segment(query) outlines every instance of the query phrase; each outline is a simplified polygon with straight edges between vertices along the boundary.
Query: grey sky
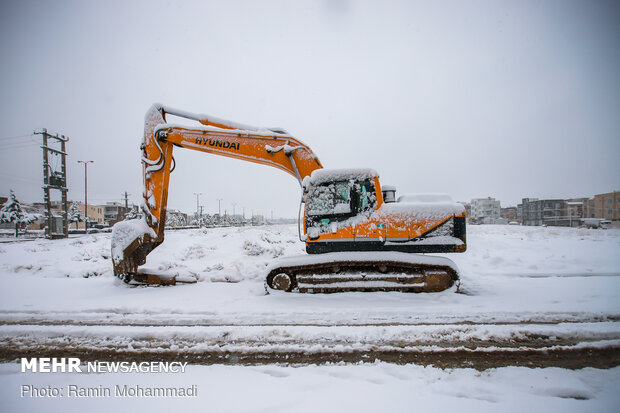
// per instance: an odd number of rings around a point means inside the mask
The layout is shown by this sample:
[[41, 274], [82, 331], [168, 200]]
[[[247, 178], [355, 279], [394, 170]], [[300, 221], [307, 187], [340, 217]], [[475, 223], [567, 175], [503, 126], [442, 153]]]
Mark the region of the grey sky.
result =
[[[204, 1], [188, 2], [4, 1], [0, 6], [1, 69], [0, 195], [13, 188], [20, 200], [41, 201], [41, 151], [34, 138], [6, 139], [42, 128], [69, 136], [69, 199], [83, 199], [83, 169], [76, 160], [95, 160], [89, 167], [89, 202], [118, 201], [125, 190], [136, 203], [142, 190], [138, 147], [146, 111], [153, 102], [260, 126], [282, 126], [309, 145], [327, 168], [371, 167], [379, 171], [383, 183], [396, 185], [399, 192], [448, 192], [457, 200], [494, 195], [504, 206], [517, 204], [522, 197], [574, 197], [620, 189], [620, 47], [620, 6], [614, 1], [470, 1], [466, 2], [344, 1]], [[300, 197], [297, 181], [279, 170], [176, 148], [177, 167], [171, 178], [169, 206], [189, 212], [195, 210], [195, 191], [203, 194], [200, 200], [209, 213], [217, 210], [217, 198], [223, 198], [222, 208], [231, 213], [233, 202], [251, 212], [293, 217]]]

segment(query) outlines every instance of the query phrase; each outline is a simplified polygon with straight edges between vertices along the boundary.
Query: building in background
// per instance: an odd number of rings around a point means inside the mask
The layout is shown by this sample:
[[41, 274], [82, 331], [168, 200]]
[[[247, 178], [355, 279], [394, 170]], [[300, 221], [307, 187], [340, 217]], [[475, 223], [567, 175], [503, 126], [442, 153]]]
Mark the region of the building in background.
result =
[[503, 218], [509, 221], [516, 221], [517, 219], [517, 207], [506, 207], [504, 208], [500, 208], [500, 214], [501, 218]]
[[528, 226], [558, 226], [577, 227], [581, 225], [581, 219], [583, 216], [583, 205], [587, 198], [580, 198], [567, 200], [561, 199], [542, 199], [524, 198], [521, 205], [522, 213], [522, 224]]
[[471, 204], [467, 202], [462, 201], [458, 201], [458, 203], [462, 204], [464, 206], [466, 214], [466, 218], [472, 217], [471, 216]]
[[588, 211], [588, 217], [595, 218], [599, 218], [611, 221], [620, 221], [620, 191], [615, 191], [607, 193], [594, 195], [591, 205], [591, 207]]
[[595, 199], [591, 198], [584, 201], [583, 206], [583, 214], [584, 218], [596, 218], [595, 213], [594, 200]]
[[[522, 203], [517, 205], [518, 217], [519, 221], [524, 225], [542, 225], [542, 212], [539, 217], [536, 213], [536, 206], [535, 202], [538, 201], [538, 198], [523, 198]], [[539, 219], [541, 223], [538, 224]]]
[[522, 208], [523, 208], [522, 204], [518, 204], [516, 207], [516, 221], [520, 223], [524, 222], [523, 221], [523, 215]]
[[490, 197], [485, 198], [471, 199], [471, 217], [479, 223], [490, 224], [494, 224], [496, 220], [500, 218], [500, 201]]
[[[581, 225], [581, 218], [585, 218], [584, 211], [584, 207], [590, 199], [585, 197], [583, 198], [575, 198], [566, 200], [566, 204], [567, 212], [569, 220], [569, 226], [574, 227]], [[579, 222], [575, 223], [575, 219]]]
[[126, 206], [118, 202], [107, 202], [104, 208], [104, 218], [106, 226], [112, 226], [116, 223], [125, 220], [125, 214], [129, 213], [132, 210], [133, 206]]
[[[88, 204], [88, 213], [87, 215], [89, 224], [89, 228], [96, 227], [106, 227], [105, 214], [105, 206], [98, 205], [94, 205]], [[85, 222], [73, 222], [69, 224], [69, 229], [85, 229]], [[84, 211], [84, 204], [80, 202], [78, 205], [80, 213], [83, 217], [85, 216]]]

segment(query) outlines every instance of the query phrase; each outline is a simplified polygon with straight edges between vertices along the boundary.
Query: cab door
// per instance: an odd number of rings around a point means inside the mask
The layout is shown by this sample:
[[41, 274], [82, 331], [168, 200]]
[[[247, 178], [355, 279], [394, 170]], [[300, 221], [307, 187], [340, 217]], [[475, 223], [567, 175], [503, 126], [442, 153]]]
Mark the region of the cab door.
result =
[[[375, 186], [372, 180], [368, 179], [360, 181], [354, 182], [352, 190], [352, 207], [356, 214], [356, 218], [353, 224], [355, 236], [355, 242], [362, 244], [383, 244], [385, 241], [385, 225], [372, 215], [377, 207], [377, 200], [375, 190]], [[365, 249], [361, 245], [359, 249]]]

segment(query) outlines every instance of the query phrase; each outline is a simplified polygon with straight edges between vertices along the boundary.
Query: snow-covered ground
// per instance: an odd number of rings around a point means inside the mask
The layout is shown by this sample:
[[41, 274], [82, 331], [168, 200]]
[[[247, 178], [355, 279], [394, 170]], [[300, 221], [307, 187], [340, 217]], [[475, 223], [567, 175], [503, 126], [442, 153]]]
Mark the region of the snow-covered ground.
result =
[[[468, 252], [445, 255], [457, 263], [461, 273], [460, 293], [453, 289], [433, 294], [380, 293], [303, 294], [278, 292], [266, 294], [263, 281], [266, 267], [279, 257], [304, 254], [295, 226], [275, 226], [167, 231], [165, 243], [149, 255], [147, 267], [199, 278], [199, 283], [169, 287], [130, 287], [113, 278], [110, 256], [110, 234], [83, 235], [56, 241], [41, 240], [0, 243], [0, 349], [88, 349], [131, 350], [158, 354], [172, 349], [183, 353], [220, 352], [330, 352], [432, 352], [440, 349], [493, 351], [497, 349], [547, 351], [609, 348], [617, 353], [620, 343], [620, 230], [606, 230], [505, 226], [468, 226]], [[612, 411], [620, 402], [617, 392], [620, 368], [572, 370], [548, 368], [505, 367], [478, 372], [470, 369], [442, 370], [434, 367], [373, 363], [361, 365], [191, 366], [185, 375], [81, 375], [82, 385], [145, 384], [200, 384], [200, 397], [186, 400], [97, 399], [106, 410], [150, 407], [156, 411], [186, 406], [214, 411], [293, 411], [340, 410], [338, 400], [346, 401], [347, 411], [409, 411], [421, 408], [466, 411], [520, 411], [533, 404], [543, 411]], [[19, 399], [19, 385], [26, 383], [64, 386], [76, 379], [74, 375], [17, 374], [18, 364], [0, 364], [0, 398], [19, 411], [65, 411], [89, 407], [93, 399]]]
[[455, 294], [455, 289], [432, 294], [376, 293], [346, 293], [331, 295], [308, 295], [278, 292], [266, 295], [264, 287], [265, 268], [278, 257], [304, 254], [294, 226], [275, 226], [168, 231], [165, 242], [148, 256], [147, 267], [182, 274], [194, 274], [201, 280], [196, 284], [154, 288], [130, 287], [114, 280], [110, 258], [110, 234], [96, 234], [55, 241], [43, 240], [0, 244], [0, 274], [3, 286], [0, 304], [0, 318], [17, 320], [24, 318], [96, 321], [110, 317], [116, 322], [131, 323], [190, 324], [288, 324], [292, 323], [330, 325], [336, 324], [401, 323], [473, 321], [554, 321], [563, 320], [578, 321], [620, 315], [620, 231], [510, 226], [468, 226], [468, 252], [461, 254], [447, 254], [461, 269], [461, 294]]
[[[471, 369], [443, 370], [438, 368], [380, 363], [358, 365], [288, 366], [188, 366], [185, 373], [173, 374], [110, 373], [102, 374], [31, 374], [20, 373], [18, 364], [0, 364], [0, 410], [8, 412], [82, 412], [86, 411], [155, 412], [188, 411], [195, 412], [428, 412], [522, 412], [526, 411], [549, 412], [617, 412], [619, 400], [617, 389], [620, 378], [620, 368], [605, 370], [590, 369], [568, 370], [554, 368], [540, 369], [513, 367], [487, 370], [482, 372]], [[117, 385], [152, 387], [184, 387], [197, 386], [197, 397], [179, 398], [141, 398], [113, 397]], [[21, 388], [25, 383], [39, 388], [51, 385], [62, 390], [64, 395], [58, 398], [20, 398]], [[66, 388], [70, 385], [94, 388], [111, 388], [111, 397], [85, 398], [68, 397]]]

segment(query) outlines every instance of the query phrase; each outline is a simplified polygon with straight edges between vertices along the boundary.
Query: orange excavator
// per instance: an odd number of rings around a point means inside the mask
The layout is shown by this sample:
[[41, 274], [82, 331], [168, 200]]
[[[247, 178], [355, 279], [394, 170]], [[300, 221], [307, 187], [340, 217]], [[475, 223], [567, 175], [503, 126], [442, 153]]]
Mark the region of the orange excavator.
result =
[[[120, 222], [114, 226], [111, 247], [115, 275], [127, 283], [168, 285], [178, 283], [181, 279], [147, 271], [141, 268], [150, 252], [163, 242], [169, 179], [174, 166], [173, 150], [175, 146], [271, 166], [283, 170], [297, 179], [302, 189], [301, 207], [304, 213], [298, 226], [300, 239], [305, 242], [308, 255], [282, 258], [268, 266], [266, 274], [266, 284], [269, 289], [306, 292], [376, 291], [436, 292], [450, 288], [458, 278], [458, 270], [453, 262], [447, 258], [419, 254], [427, 253], [464, 252], [466, 248], [465, 211], [463, 206], [440, 194], [404, 195], [396, 199], [394, 186], [381, 186], [378, 175], [373, 169], [324, 169], [318, 158], [309, 147], [281, 128], [259, 128], [206, 115], [193, 114], [156, 104], [145, 115], [144, 137], [141, 145], [144, 188], [141, 219]], [[200, 125], [189, 126], [165, 122], [167, 114], [195, 121]]]

